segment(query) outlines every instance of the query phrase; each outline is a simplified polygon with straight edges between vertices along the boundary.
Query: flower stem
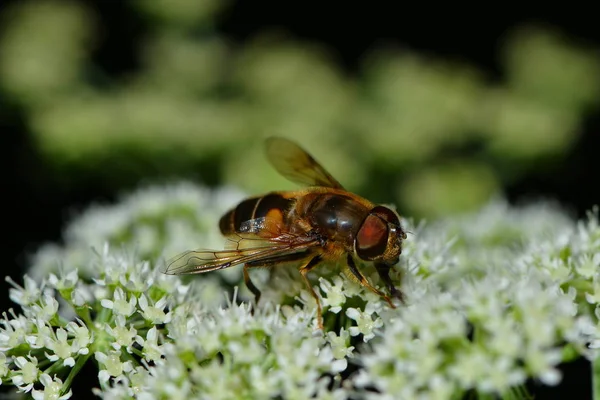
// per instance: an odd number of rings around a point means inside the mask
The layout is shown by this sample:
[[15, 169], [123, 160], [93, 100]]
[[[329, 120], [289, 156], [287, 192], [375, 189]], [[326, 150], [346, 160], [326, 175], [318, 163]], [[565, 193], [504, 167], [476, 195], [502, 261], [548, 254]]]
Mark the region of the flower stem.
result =
[[596, 359], [592, 361], [592, 371], [593, 391], [593, 399], [596, 400], [600, 400], [600, 357], [597, 357]]
[[92, 353], [88, 353], [87, 355], [82, 356], [78, 358], [76, 363], [71, 370], [63, 385], [62, 393], [60, 394], [64, 394], [67, 393], [71, 385], [74, 378], [85, 364], [89, 358]]
[[85, 305], [86, 306], [76, 307], [75, 308], [77, 314], [84, 322], [90, 329], [94, 326], [94, 323], [90, 313], [90, 309], [89, 306]]

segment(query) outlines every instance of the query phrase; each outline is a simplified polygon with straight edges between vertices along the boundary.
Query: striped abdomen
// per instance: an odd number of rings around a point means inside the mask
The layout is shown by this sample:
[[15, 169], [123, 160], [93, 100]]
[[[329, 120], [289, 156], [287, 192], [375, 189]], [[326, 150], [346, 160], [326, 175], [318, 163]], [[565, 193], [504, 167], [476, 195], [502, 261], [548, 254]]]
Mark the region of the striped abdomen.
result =
[[271, 193], [264, 196], [248, 198], [240, 203], [233, 209], [224, 214], [220, 220], [219, 225], [221, 232], [225, 236], [239, 232], [243, 222], [262, 217], [267, 217], [270, 219], [277, 219], [284, 222], [286, 218], [287, 212], [294, 204], [294, 199], [284, 198], [281, 194], [275, 193]]

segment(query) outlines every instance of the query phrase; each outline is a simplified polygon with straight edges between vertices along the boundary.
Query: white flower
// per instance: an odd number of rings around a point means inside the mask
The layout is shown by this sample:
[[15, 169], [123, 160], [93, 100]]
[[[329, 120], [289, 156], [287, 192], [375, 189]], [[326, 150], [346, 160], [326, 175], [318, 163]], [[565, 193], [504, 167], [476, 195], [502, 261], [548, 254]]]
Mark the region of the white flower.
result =
[[61, 396], [61, 394], [63, 387], [63, 382], [59, 379], [55, 377], [54, 380], [47, 374], [42, 374], [40, 377], [40, 381], [44, 387], [44, 391], [39, 391], [34, 389], [32, 392], [32, 397], [36, 400], [65, 400], [71, 398], [73, 392], [70, 390], [65, 394]]
[[131, 388], [125, 385], [129, 383], [125, 380], [121, 380], [123, 381], [116, 382], [111, 386], [106, 385], [102, 389], [96, 388], [92, 388], [92, 393], [99, 398], [103, 399], [112, 400], [126, 400], [135, 398], [136, 399], [145, 398], [142, 396], [147, 395], [147, 400], [154, 400], [157, 398], [151, 393], [142, 393], [138, 396], [136, 396]]
[[574, 276], [571, 258], [566, 261], [558, 257], [548, 254], [548, 249], [542, 248], [533, 252], [534, 256], [530, 257], [528, 255], [523, 258], [527, 259], [530, 258], [536, 260], [529, 262], [532, 264], [541, 269], [543, 273], [547, 273], [552, 281], [559, 282], [566, 282]]
[[264, 347], [260, 343], [256, 341], [252, 341], [238, 340], [232, 338], [226, 345], [229, 352], [236, 358], [238, 362], [251, 364], [263, 360], [266, 355]]
[[[78, 286], [72, 291], [71, 296], [71, 300], [72, 304], [76, 307], [82, 307], [88, 303], [92, 301], [93, 297], [92, 293], [87, 287], [83, 286]], [[102, 296], [98, 296], [101, 298]]]
[[71, 289], [74, 289], [79, 279], [78, 269], [74, 269], [66, 273], [61, 273], [59, 277], [53, 273], [50, 273], [48, 277], [48, 283], [55, 288], [60, 291]]
[[587, 279], [598, 276], [600, 267], [600, 253], [596, 253], [592, 255], [588, 254], [581, 255], [576, 263], [576, 271], [582, 276]]
[[525, 381], [526, 376], [524, 371], [520, 368], [513, 365], [513, 361], [506, 357], [502, 357], [494, 360], [488, 360], [488, 363], [484, 367], [484, 373], [480, 381], [477, 382], [477, 387], [482, 393], [491, 392], [503, 392], [508, 388], [523, 384]]
[[0, 329], [0, 351], [6, 351], [16, 347], [21, 344], [25, 343], [27, 335], [31, 330], [32, 323], [29, 319], [22, 315], [17, 316], [11, 308], [9, 312], [12, 318], [9, 317], [6, 312], [1, 313], [3, 317], [0, 321], [1, 328]]
[[144, 292], [155, 285], [154, 280], [155, 279], [152, 272], [150, 263], [147, 261], [140, 261], [135, 258], [130, 256], [130, 258], [125, 265], [121, 266], [131, 273], [118, 273], [119, 281], [121, 286], [131, 292], [136, 293]]
[[3, 352], [0, 352], [0, 384], [1, 386], [4, 377], [8, 374], [9, 370], [9, 365], [10, 361]]
[[498, 354], [506, 355], [512, 358], [518, 358], [522, 353], [525, 343], [525, 339], [512, 319], [504, 318], [494, 318], [489, 321], [486, 326], [490, 333], [489, 345], [488, 349]]
[[590, 292], [586, 292], [585, 295], [586, 301], [591, 304], [600, 304], [600, 271], [597, 271], [597, 272], [593, 277], [592, 281], [591, 290]]
[[158, 331], [156, 327], [152, 327], [146, 334], [146, 338], [145, 339], [138, 335], [135, 339], [136, 342], [143, 347], [143, 352], [146, 360], [155, 362], [161, 359], [164, 353], [163, 345], [158, 345]]
[[168, 297], [164, 296], [155, 303], [154, 306], [150, 306], [146, 297], [143, 293], [138, 300], [138, 303], [140, 307], [141, 311], [140, 312], [145, 319], [154, 324], [162, 324], [170, 322], [171, 318], [171, 312], [165, 313], [164, 309], [167, 303], [167, 298]]
[[45, 293], [42, 298], [39, 305], [34, 303], [31, 308], [33, 310], [35, 317], [43, 320], [48, 321], [55, 316], [58, 311], [59, 306], [58, 302], [54, 297], [47, 293]]
[[379, 328], [383, 325], [383, 321], [378, 316], [373, 321], [372, 313], [368, 312], [370, 310], [366, 309], [364, 312], [358, 309], [350, 307], [346, 311], [346, 315], [350, 318], [357, 322], [357, 326], [352, 326], [348, 329], [351, 336], [356, 336], [362, 333], [363, 337], [363, 341], [366, 342], [373, 338], [375, 335], [374, 331]]
[[346, 298], [350, 298], [355, 296], [359, 296], [365, 292], [363, 286], [351, 279], [344, 279], [344, 288], [343, 293]]
[[352, 356], [352, 351], [354, 350], [354, 346], [348, 346], [350, 333], [342, 327], [339, 335], [331, 331], [326, 333], [332, 348], [333, 356], [337, 359], [343, 359]]
[[140, 366], [131, 371], [128, 376], [130, 384], [130, 393], [128, 393], [130, 397], [134, 395], [141, 396], [145, 394], [150, 395], [151, 394], [145, 391], [146, 380], [150, 379], [150, 371], [145, 368]]
[[98, 377], [101, 383], [107, 382], [111, 377], [120, 378], [124, 377], [124, 373], [131, 371], [133, 368], [131, 361], [122, 362], [120, 358], [121, 353], [118, 351], [112, 351], [107, 354], [100, 352], [95, 352], [95, 358], [104, 368], [99, 371]]
[[119, 314], [115, 320], [115, 325], [116, 326], [112, 327], [108, 324], [105, 325], [105, 329], [107, 333], [113, 337], [115, 341], [111, 345], [114, 350], [118, 350], [122, 347], [126, 348], [128, 352], [131, 352], [131, 347], [137, 334], [137, 330], [130, 324], [129, 328], [126, 327], [126, 318]]
[[485, 372], [490, 361], [489, 359], [489, 355], [486, 350], [480, 347], [474, 347], [458, 353], [455, 362], [448, 368], [448, 374], [456, 380], [463, 389], [467, 390], [475, 387], [480, 380], [485, 376]]
[[88, 346], [93, 342], [93, 337], [84, 322], [78, 319], [77, 323], [72, 321], [67, 324], [66, 328], [68, 332], [74, 337], [72, 341], [72, 345], [76, 348], [78, 348], [78, 354], [89, 354]]
[[127, 317], [131, 316], [135, 312], [136, 308], [136, 298], [132, 293], [127, 301], [127, 296], [121, 287], [117, 287], [114, 293], [114, 300], [102, 299], [101, 304], [104, 308], [111, 309], [117, 315], [121, 315]]
[[457, 388], [455, 382], [440, 374], [433, 374], [430, 380], [430, 385], [429, 390], [429, 394], [421, 397], [424, 398], [434, 400], [444, 400], [452, 398]]
[[12, 383], [24, 392], [30, 392], [38, 378], [40, 371], [37, 366], [39, 361], [35, 357], [29, 356], [27, 360], [25, 357], [19, 356], [14, 359], [15, 366], [19, 369], [12, 374]]
[[321, 289], [322, 289], [325, 295], [322, 300], [323, 307], [330, 306], [329, 311], [330, 311], [336, 314], [342, 309], [342, 306], [345, 302], [346, 298], [344, 294], [344, 282], [339, 276], [333, 277], [334, 284], [323, 278], [319, 279]]
[[[217, 378], [212, 380], [212, 385], [205, 388], [202, 392], [203, 397], [212, 399], [211, 395], [213, 392], [218, 395], [219, 384], [218, 379], [224, 379], [218, 375], [213, 377], [211, 364], [201, 369], [197, 366], [192, 367], [192, 371], [188, 371], [186, 364], [173, 353], [173, 357], [169, 359], [168, 365], [163, 363], [149, 370], [148, 372], [135, 370], [135, 375], [137, 383], [135, 387], [144, 389], [139, 394], [137, 398], [141, 400], [151, 400], [164, 398], [173, 399], [183, 399], [193, 398], [192, 393], [194, 383], [205, 377], [208, 379]], [[194, 377], [196, 371], [202, 373], [202, 377]]]
[[78, 353], [80, 349], [76, 343], [70, 344], [68, 341], [68, 334], [66, 330], [62, 328], [58, 328], [55, 335], [52, 335], [46, 338], [45, 347], [49, 350], [53, 351], [54, 354], [50, 354], [46, 353], [46, 357], [51, 361], [56, 361], [60, 359], [64, 360], [63, 365], [72, 367], [75, 365], [75, 361], [72, 355]]
[[539, 348], [528, 347], [524, 355], [525, 365], [529, 372], [540, 379], [540, 381], [546, 385], [553, 386], [561, 382], [562, 375], [559, 370], [555, 368], [562, 360], [562, 355], [561, 350], [545, 351]]
[[36, 319], [35, 324], [36, 330], [30, 334], [26, 335], [26, 342], [30, 345], [32, 349], [38, 349], [45, 348], [48, 338], [52, 337], [54, 334], [51, 328], [47, 325], [48, 322], [40, 319]]
[[24, 287], [17, 284], [10, 276], [6, 276], [6, 281], [11, 284], [14, 288], [9, 290], [9, 296], [12, 301], [22, 306], [28, 306], [39, 300], [42, 290], [34, 280], [29, 277], [30, 276], [24, 275]]

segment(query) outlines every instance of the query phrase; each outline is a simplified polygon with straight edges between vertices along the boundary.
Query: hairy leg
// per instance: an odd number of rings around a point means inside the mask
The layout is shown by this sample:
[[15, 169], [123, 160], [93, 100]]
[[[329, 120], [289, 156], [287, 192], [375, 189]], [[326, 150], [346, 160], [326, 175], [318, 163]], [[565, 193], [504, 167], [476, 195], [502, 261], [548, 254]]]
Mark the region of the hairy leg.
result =
[[347, 260], [348, 266], [350, 270], [359, 281], [359, 283], [366, 287], [373, 292], [380, 296], [387, 301], [391, 308], [397, 308], [392, 302], [389, 296], [379, 290], [371, 285], [367, 280], [360, 272], [357, 267], [352, 256], [348, 253]]
[[387, 287], [389, 291], [391, 296], [396, 298], [400, 300], [405, 305], [405, 296], [403, 292], [396, 288], [390, 278], [389, 273], [391, 267], [387, 265], [379, 263], [375, 263], [375, 267], [380, 277]]
[[253, 265], [247, 264], [245, 264], [243, 268], [243, 274], [245, 283], [249, 290], [254, 294], [255, 298], [255, 304], [258, 304], [259, 300], [260, 300], [261, 294], [260, 290], [256, 287], [250, 279], [248, 271], [251, 267], [252, 268], [258, 267]]
[[309, 280], [307, 275], [312, 269], [318, 265], [321, 260], [321, 256], [318, 255], [310, 259], [307, 264], [300, 268], [299, 270], [311, 294], [315, 300], [317, 305], [317, 321], [319, 329], [323, 330], [323, 325], [322, 310], [321, 306], [320, 301]]
[[307, 253], [305, 252], [296, 253], [282, 256], [246, 263], [243, 268], [243, 273], [245, 284], [255, 297], [255, 301], [256, 305], [260, 300], [261, 294], [260, 290], [254, 285], [250, 278], [249, 273], [249, 269], [254, 268], [260, 268], [271, 267], [280, 264], [299, 260], [306, 259]]

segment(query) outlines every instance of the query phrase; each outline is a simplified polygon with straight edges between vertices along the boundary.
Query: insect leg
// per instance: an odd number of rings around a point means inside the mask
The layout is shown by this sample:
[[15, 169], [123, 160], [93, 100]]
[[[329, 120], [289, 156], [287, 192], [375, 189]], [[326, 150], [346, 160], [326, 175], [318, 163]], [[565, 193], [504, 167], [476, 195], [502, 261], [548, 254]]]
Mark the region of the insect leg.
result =
[[382, 280], [386, 285], [391, 295], [392, 296], [399, 299], [405, 305], [405, 297], [404, 293], [396, 288], [390, 278], [389, 273], [391, 267], [385, 264], [379, 263], [375, 263], [375, 267], [379, 275]]
[[391, 308], [396, 308], [396, 307], [388, 296], [376, 288], [371, 285], [367, 280], [360, 272], [357, 267], [351, 255], [349, 253], [347, 259], [348, 266], [351, 272], [352, 272], [362, 285], [366, 287], [373, 292], [380, 296], [387, 301]]
[[297, 252], [299, 253], [290, 254], [282, 256], [272, 257], [246, 263], [243, 268], [243, 274], [245, 283], [249, 290], [254, 294], [255, 298], [255, 304], [258, 304], [261, 296], [261, 292], [253, 283], [250, 279], [249, 274], [249, 269], [254, 268], [259, 268], [270, 267], [282, 263], [305, 259], [307, 254], [306, 252]]
[[323, 330], [323, 325], [322, 310], [321, 306], [320, 301], [310, 282], [307, 277], [307, 273], [311, 271], [321, 260], [321, 256], [317, 255], [310, 260], [306, 265], [300, 268], [300, 272], [311, 294], [315, 300], [317, 305], [317, 321], [319, 329]]
[[245, 283], [249, 290], [254, 294], [255, 298], [255, 304], [258, 304], [259, 300], [260, 300], [261, 294], [260, 290], [256, 287], [250, 279], [248, 271], [248, 269], [253, 267], [253, 266], [247, 263], [245, 263], [243, 269], [243, 274]]

